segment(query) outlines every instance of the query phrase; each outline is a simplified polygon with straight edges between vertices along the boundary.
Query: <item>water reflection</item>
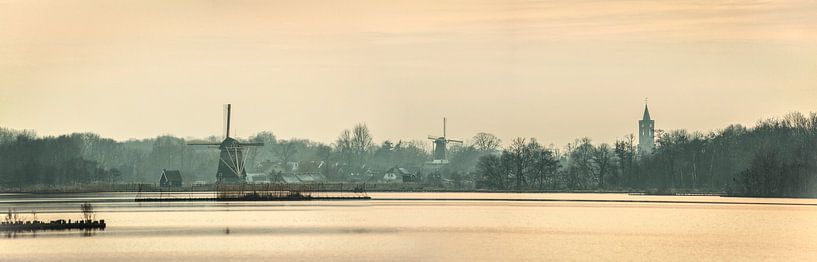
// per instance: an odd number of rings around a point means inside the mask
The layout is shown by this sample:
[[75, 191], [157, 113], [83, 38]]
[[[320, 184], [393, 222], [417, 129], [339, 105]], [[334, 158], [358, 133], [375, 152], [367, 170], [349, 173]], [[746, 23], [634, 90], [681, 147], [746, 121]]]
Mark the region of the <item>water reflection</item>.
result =
[[98, 231], [104, 231], [104, 229], [80, 229], [76, 230], [72, 229], [70, 230], [56, 230], [59, 231], [63, 231], [68, 233], [57, 234], [55, 230], [29, 230], [7, 231], [3, 231], [3, 236], [8, 239], [19, 238], [37, 238], [38, 236], [43, 237], [71, 237], [75, 236], [88, 237], [96, 236]]
[[[574, 194], [372, 193], [375, 200], [354, 202], [315, 201], [307, 202], [158, 203], [142, 204], [118, 201], [120, 194], [88, 195], [96, 200], [97, 212], [109, 224], [105, 231], [40, 232], [10, 235], [0, 243], [0, 252], [9, 260], [28, 260], [61, 261], [81, 258], [85, 261], [106, 261], [122, 259], [207, 260], [235, 259], [244, 260], [467, 260], [695, 260], [702, 258], [717, 260], [817, 260], [817, 200], [741, 199], [710, 197], [659, 197], [612, 194]], [[75, 207], [82, 197], [66, 196], [72, 200], [39, 202], [24, 198], [13, 207], [27, 210], [36, 209], [41, 218], [80, 216]], [[48, 246], [48, 252], [31, 252], [31, 246]], [[444, 201], [430, 199], [445, 197]]]

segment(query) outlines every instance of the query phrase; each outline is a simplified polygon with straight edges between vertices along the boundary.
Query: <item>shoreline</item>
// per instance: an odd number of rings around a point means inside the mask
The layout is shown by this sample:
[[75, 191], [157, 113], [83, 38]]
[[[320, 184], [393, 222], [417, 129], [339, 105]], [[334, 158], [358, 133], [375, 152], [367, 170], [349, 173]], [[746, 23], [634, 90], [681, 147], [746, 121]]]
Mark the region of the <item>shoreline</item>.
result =
[[[478, 190], [456, 189], [428, 188], [406, 189], [373, 189], [367, 188], [366, 192], [371, 193], [498, 193], [521, 194], [621, 194], [651, 196], [714, 196], [728, 198], [769, 198], [792, 199], [817, 199], [817, 194], [787, 195], [756, 195], [732, 194], [724, 192], [712, 191], [694, 191], [676, 190], [676, 192], [663, 192], [636, 190]], [[106, 193], [201, 193], [216, 192], [208, 188], [193, 188], [193, 190], [189, 188], [167, 188], [167, 190], [95, 190], [91, 189], [75, 190], [49, 190], [45, 191], [21, 190], [0, 191], [0, 195], [5, 194], [31, 194], [46, 195], [73, 194]]]

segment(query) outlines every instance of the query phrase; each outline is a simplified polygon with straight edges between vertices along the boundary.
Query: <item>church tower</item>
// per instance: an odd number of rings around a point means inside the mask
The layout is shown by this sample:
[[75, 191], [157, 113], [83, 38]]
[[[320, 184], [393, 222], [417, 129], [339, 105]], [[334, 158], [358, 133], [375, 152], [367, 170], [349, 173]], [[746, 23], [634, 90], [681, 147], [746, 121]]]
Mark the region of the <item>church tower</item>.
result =
[[644, 155], [651, 154], [655, 148], [654, 131], [654, 123], [655, 121], [651, 119], [647, 105], [645, 103], [645, 107], [643, 115], [643, 119], [639, 121], [639, 141], [638, 146], [639, 154]]

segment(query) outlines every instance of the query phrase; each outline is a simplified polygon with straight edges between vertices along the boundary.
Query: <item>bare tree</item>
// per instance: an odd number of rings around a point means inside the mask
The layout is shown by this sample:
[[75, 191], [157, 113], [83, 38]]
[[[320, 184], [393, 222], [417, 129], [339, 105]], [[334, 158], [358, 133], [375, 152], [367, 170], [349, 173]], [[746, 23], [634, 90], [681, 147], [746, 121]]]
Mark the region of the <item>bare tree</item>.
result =
[[573, 189], [586, 188], [587, 184], [586, 182], [592, 173], [592, 154], [594, 150], [594, 147], [590, 138], [586, 137], [575, 141], [572, 145], [568, 145], [568, 153], [569, 157], [567, 175], [568, 186]]
[[488, 133], [480, 132], [475, 135], [472, 139], [472, 145], [478, 150], [484, 152], [494, 152], [500, 148], [501, 144], [501, 139], [492, 134]]
[[538, 184], [538, 189], [544, 189], [545, 184], [550, 181], [552, 182], [555, 175], [560, 166], [556, 153], [551, 149], [547, 149], [537, 145], [534, 145], [533, 151], [531, 154], [532, 161], [531, 172], [534, 184]]
[[479, 159], [476, 169], [478, 174], [480, 175], [485, 187], [497, 189], [505, 189], [505, 185], [506, 175], [502, 166], [502, 161], [498, 156], [494, 155], [485, 155]]
[[628, 184], [632, 186], [637, 180], [635, 176], [634, 164], [636, 155], [635, 137], [633, 134], [629, 134], [624, 136], [623, 140], [616, 140], [614, 147], [614, 151], [618, 160], [618, 165], [620, 172], [616, 172], [613, 179], [614, 183], [620, 185], [623, 179]]
[[245, 155], [250, 166], [255, 166], [260, 162], [267, 159], [271, 156], [277, 154], [277, 140], [275, 136], [272, 132], [268, 131], [262, 131], [250, 137], [248, 140], [253, 143], [263, 143], [263, 146], [259, 147], [249, 147], [246, 152]]
[[356, 157], [357, 162], [358, 166], [362, 167], [365, 163], [365, 159], [369, 149], [373, 146], [373, 141], [372, 137], [368, 128], [365, 124], [357, 124], [354, 128], [352, 132], [352, 137], [351, 141], [352, 149]]
[[278, 143], [278, 147], [277, 152], [283, 164], [285, 165], [297, 154], [297, 150], [296, 145], [294, 141], [289, 141], [283, 140]]
[[94, 216], [94, 210], [93, 205], [88, 202], [84, 202], [86, 203], [81, 204], [81, 211], [83, 215], [84, 220], [87, 221], [93, 220]]
[[514, 139], [511, 145], [508, 150], [512, 159], [515, 184], [516, 190], [521, 189], [522, 185], [525, 184], [525, 173], [527, 170], [528, 162], [528, 152], [525, 138], [518, 137]]
[[611, 167], [613, 160], [613, 153], [609, 145], [605, 143], [595, 147], [592, 151], [593, 162], [592, 163], [592, 170], [600, 188], [604, 188], [605, 184], [604, 185], [605, 176], [611, 171]]

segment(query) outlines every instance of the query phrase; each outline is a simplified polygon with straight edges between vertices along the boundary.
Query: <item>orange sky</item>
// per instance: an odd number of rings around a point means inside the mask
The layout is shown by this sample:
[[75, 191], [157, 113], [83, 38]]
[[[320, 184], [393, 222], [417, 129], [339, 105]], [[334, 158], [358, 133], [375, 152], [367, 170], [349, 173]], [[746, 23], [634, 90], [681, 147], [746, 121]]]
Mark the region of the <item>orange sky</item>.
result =
[[495, 133], [506, 141], [518, 135], [560, 145], [586, 135], [603, 143], [635, 131], [645, 95], [649, 97], [653, 117], [658, 129], [712, 130], [732, 123], [753, 124], [756, 120], [793, 111], [817, 112], [817, 1], [417, 1], [16, 1], [0, 0], [0, 126], [18, 129], [35, 129], [41, 136], [87, 130], [117, 139], [152, 137], [161, 134], [200, 137], [221, 134], [221, 104], [234, 104], [234, 126], [239, 137], [268, 129], [283, 138], [298, 137], [330, 142], [344, 129], [362, 121], [368, 124], [377, 140], [421, 139], [441, 132], [441, 117], [449, 117], [449, 134], [455, 138], [468, 138], [480, 131]]

